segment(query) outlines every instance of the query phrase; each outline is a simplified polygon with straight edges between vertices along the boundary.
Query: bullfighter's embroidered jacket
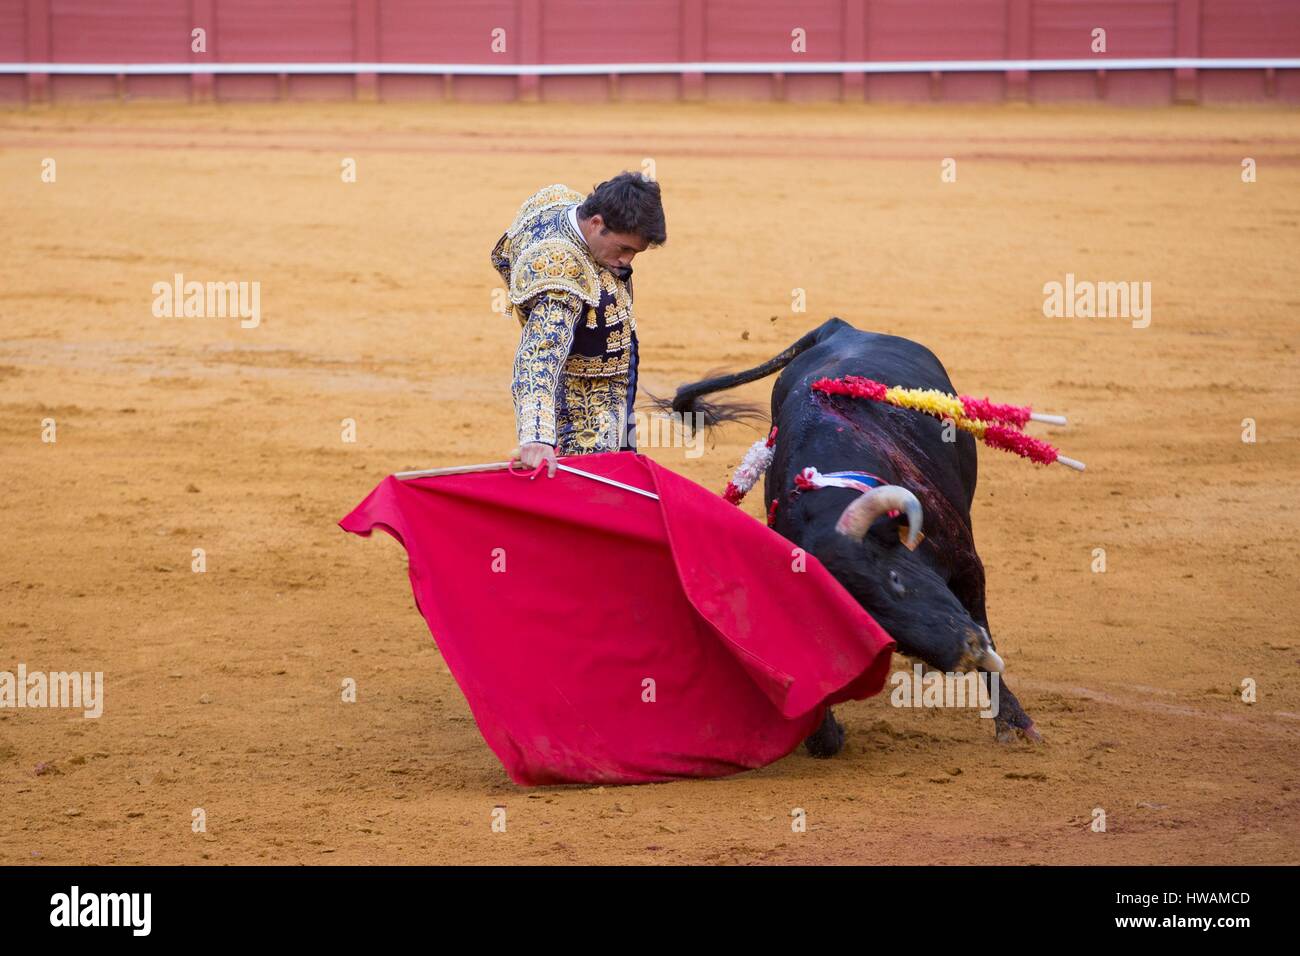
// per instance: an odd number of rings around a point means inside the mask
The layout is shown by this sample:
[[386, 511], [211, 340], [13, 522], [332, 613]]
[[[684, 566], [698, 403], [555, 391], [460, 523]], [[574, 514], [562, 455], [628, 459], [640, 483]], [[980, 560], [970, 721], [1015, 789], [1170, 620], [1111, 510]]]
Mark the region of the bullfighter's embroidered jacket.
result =
[[637, 373], [637, 343], [632, 308], [631, 267], [614, 272], [596, 262], [569, 213], [584, 200], [583, 195], [559, 183], [541, 189], [522, 204], [512, 224], [491, 251], [492, 264], [506, 282], [511, 304], [523, 330], [513, 365], [512, 389], [519, 443], [541, 442], [553, 445], [560, 455], [635, 449], [634, 403]]

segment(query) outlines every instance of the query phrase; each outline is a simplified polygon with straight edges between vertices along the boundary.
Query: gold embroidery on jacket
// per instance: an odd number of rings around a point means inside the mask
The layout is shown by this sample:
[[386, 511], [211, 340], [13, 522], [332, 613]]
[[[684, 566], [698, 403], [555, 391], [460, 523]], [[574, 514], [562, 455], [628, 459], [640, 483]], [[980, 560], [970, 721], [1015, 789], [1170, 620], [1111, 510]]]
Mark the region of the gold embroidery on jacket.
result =
[[532, 442], [556, 443], [556, 392], [562, 364], [571, 347], [580, 305], [575, 298], [560, 292], [547, 292], [532, 307], [524, 325], [513, 368], [512, 393], [516, 410], [517, 437], [521, 444]]
[[540, 238], [528, 244], [513, 256], [509, 277], [509, 289], [511, 302], [518, 305], [545, 291], [561, 291], [574, 294], [590, 305], [597, 306], [600, 300], [599, 279], [594, 263], [565, 237], [557, 235]]
[[529, 220], [558, 205], [570, 205], [583, 202], [585, 196], [562, 184], [554, 184], [543, 188], [528, 198], [521, 205], [511, 226], [507, 231], [507, 236], [513, 238], [522, 230]]
[[[627, 284], [596, 263], [581, 236], [568, 220], [568, 209], [584, 197], [558, 183], [538, 191], [521, 206], [509, 230], [496, 242], [491, 258], [493, 266], [506, 282], [521, 332], [511, 384], [519, 443], [540, 441], [556, 445], [561, 455], [620, 449], [627, 422], [627, 394], [631, 370], [631, 341], [635, 326]], [[583, 320], [588, 331], [597, 329], [604, 318], [604, 355], [571, 354], [577, 323]]]
[[572, 355], [565, 361], [564, 372], [567, 376], [600, 378], [626, 374], [630, 367], [630, 355], [593, 356]]
[[560, 450], [560, 454], [580, 454], [618, 450], [621, 446], [626, 420], [626, 377], [585, 378], [576, 376], [564, 376], [564, 399], [570, 419], [575, 423], [572, 432], [564, 437]]

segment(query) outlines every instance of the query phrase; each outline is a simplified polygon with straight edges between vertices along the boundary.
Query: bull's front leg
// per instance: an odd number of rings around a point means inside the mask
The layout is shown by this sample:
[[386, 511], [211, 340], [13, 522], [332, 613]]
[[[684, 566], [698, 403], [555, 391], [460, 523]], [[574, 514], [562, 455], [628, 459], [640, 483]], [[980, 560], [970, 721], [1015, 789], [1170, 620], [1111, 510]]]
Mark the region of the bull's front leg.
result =
[[[996, 738], [999, 743], [1011, 743], [1022, 737], [1034, 743], [1042, 743], [1042, 738], [1033, 721], [1025, 711], [1000, 674], [997, 674], [997, 710], [993, 718]], [[991, 688], [993, 677], [983, 678], [988, 680]]]
[[[995, 735], [999, 743], [1012, 743], [1021, 738], [1037, 743], [1042, 743], [1042, 736], [999, 672], [998, 677], [999, 690], [998, 711], [994, 717]], [[996, 652], [996, 646], [990, 633], [985, 601], [983, 565], [979, 565], [961, 582], [965, 587], [953, 587], [954, 591], [967, 609], [974, 621], [982, 627], [989, 646]], [[992, 673], [981, 666], [980, 671], [986, 674]]]
[[805, 740], [805, 746], [811, 756], [818, 758], [827, 758], [835, 756], [843, 748], [845, 740], [845, 733], [843, 725], [838, 722], [834, 716], [830, 707], [826, 707], [824, 719], [818, 729]]

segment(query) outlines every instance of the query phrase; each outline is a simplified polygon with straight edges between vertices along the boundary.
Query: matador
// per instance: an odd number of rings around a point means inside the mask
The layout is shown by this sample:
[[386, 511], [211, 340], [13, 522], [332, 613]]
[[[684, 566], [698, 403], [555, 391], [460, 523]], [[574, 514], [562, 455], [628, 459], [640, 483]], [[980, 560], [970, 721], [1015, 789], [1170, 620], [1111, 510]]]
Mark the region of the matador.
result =
[[522, 330], [515, 357], [511, 387], [521, 463], [532, 469], [545, 462], [553, 476], [556, 456], [636, 449], [634, 406], [637, 383], [637, 339], [632, 307], [632, 258], [667, 239], [659, 183], [640, 174], [624, 173], [598, 185], [587, 197], [561, 184], [544, 187], [525, 201], [491, 253], [492, 264], [507, 284], [509, 299]]

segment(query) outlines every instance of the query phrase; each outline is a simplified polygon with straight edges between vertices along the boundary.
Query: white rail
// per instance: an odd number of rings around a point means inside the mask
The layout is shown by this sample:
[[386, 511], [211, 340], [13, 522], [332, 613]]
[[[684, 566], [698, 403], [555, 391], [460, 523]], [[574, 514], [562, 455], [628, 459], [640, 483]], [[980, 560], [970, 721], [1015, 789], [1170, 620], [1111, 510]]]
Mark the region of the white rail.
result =
[[695, 62], [643, 63], [510, 64], [353, 62], [233, 63], [68, 63], [12, 62], [0, 63], [0, 74], [105, 75], [276, 74], [372, 74], [407, 75], [564, 76], [624, 74], [781, 74], [985, 72], [1116, 71], [1186, 69], [1213, 70], [1300, 69], [1300, 58], [1165, 58], [1118, 58], [1006, 60]]

